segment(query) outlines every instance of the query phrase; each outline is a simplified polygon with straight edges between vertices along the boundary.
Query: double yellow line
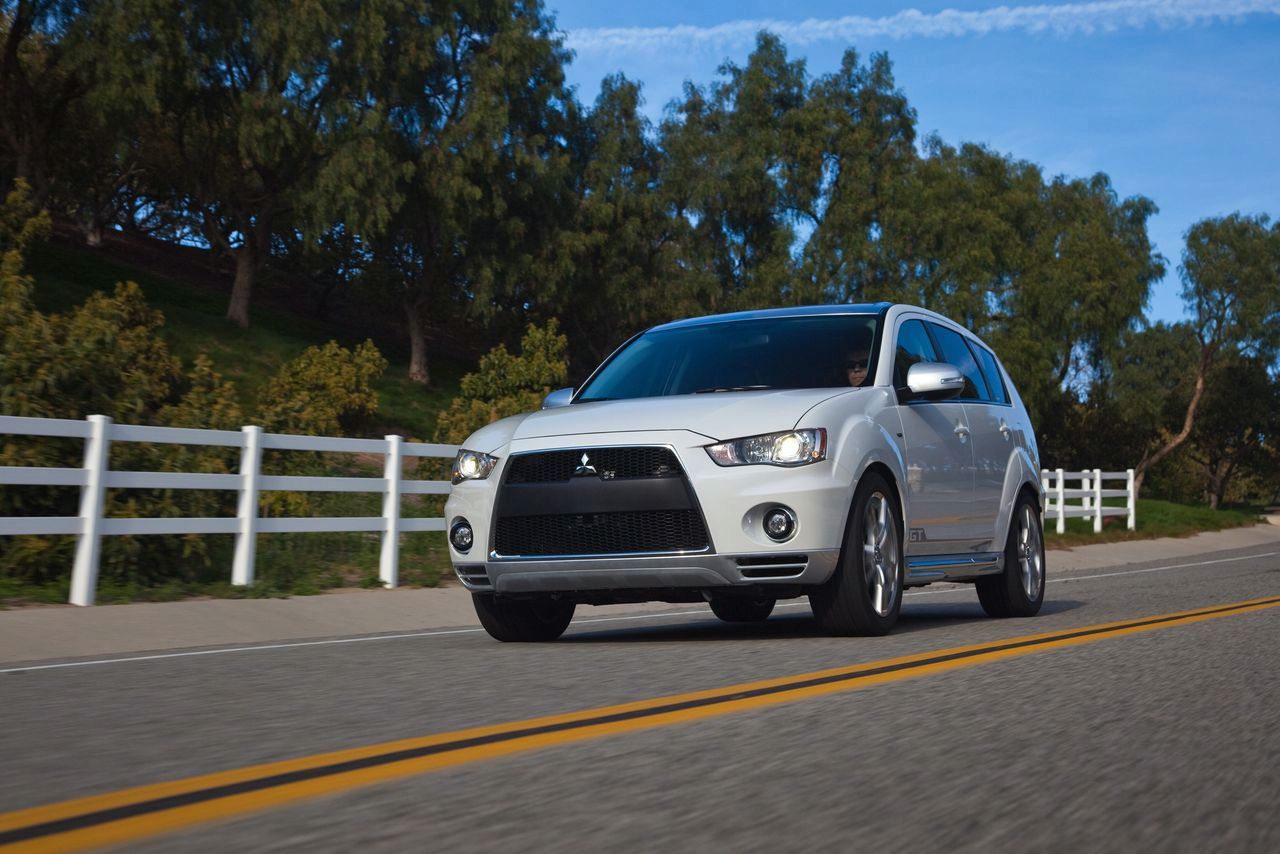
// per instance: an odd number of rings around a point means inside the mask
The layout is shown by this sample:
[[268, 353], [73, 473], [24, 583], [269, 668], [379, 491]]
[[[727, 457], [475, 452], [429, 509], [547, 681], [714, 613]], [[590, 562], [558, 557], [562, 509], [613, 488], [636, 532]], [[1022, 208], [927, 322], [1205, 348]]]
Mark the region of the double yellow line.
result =
[[126, 842], [214, 820], [262, 810], [295, 801], [492, 758], [621, 733], [638, 731], [876, 685], [1050, 650], [1280, 606], [1280, 596], [927, 652], [908, 656], [547, 717], [407, 739], [139, 787], [0, 815], [0, 850], [66, 851]]

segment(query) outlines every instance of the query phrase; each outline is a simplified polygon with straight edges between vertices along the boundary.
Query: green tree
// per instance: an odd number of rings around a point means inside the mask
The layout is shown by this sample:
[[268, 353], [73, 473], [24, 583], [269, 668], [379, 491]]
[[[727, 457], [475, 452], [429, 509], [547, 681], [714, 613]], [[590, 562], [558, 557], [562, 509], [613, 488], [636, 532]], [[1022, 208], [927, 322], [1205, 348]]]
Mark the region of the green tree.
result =
[[403, 312], [410, 345], [409, 378], [429, 384], [428, 329], [431, 322], [467, 318], [469, 323], [503, 319], [516, 323], [551, 300], [569, 273], [569, 255], [559, 232], [569, 215], [565, 111], [570, 97], [564, 85], [563, 67], [568, 55], [539, 0], [451, 0], [447, 2], [405, 2], [389, 21], [386, 42], [394, 96], [389, 116], [402, 178], [399, 191], [406, 201], [384, 239], [376, 244], [376, 268], [370, 279]]
[[605, 78], [593, 109], [578, 121], [572, 143], [576, 206], [570, 227], [573, 257], [573, 278], [557, 313], [573, 334], [575, 356], [596, 364], [632, 333], [680, 315], [697, 314], [703, 297], [715, 289], [715, 282], [706, 272], [690, 269], [681, 262], [690, 237], [688, 221], [671, 213], [662, 189], [665, 160], [653, 137], [653, 128], [641, 111], [641, 86], [619, 75]]
[[247, 328], [253, 283], [268, 257], [274, 232], [284, 228], [318, 235], [339, 221], [355, 232], [375, 232], [385, 225], [402, 201], [394, 189], [396, 167], [383, 143], [385, 100], [376, 88], [383, 80], [381, 55], [387, 35], [387, 16], [399, 3], [344, 0], [239, 0], [233, 3], [150, 0], [147, 10], [163, 73], [159, 96], [164, 128], [171, 138], [155, 146], [156, 158], [147, 164], [148, 181], [156, 200], [187, 216], [192, 230], [216, 251], [235, 259], [235, 277], [227, 318]]
[[1247, 216], [1236, 213], [1229, 216], [1202, 220], [1188, 230], [1180, 273], [1183, 281], [1183, 298], [1192, 317], [1196, 341], [1191, 391], [1177, 429], [1158, 433], [1135, 468], [1138, 489], [1149, 470], [1191, 438], [1208, 379], [1223, 353], [1274, 359], [1280, 344], [1280, 224], [1271, 227], [1268, 216]]
[[[661, 128], [661, 143], [668, 159], [664, 189], [675, 212], [690, 224], [693, 237], [683, 255], [686, 266], [712, 275], [718, 287], [708, 295], [704, 310], [719, 311], [782, 304], [793, 286], [792, 249], [797, 237], [794, 197], [799, 161], [797, 146], [810, 128], [805, 106], [807, 77], [803, 60], [789, 61], [779, 38], [762, 32], [745, 66], [727, 63], [718, 70], [722, 78], [704, 89], [686, 82], [683, 98], [671, 105]], [[811, 147], [813, 138], [802, 140]]]
[[139, 195], [141, 149], [150, 135], [144, 132], [154, 101], [157, 64], [147, 30], [149, 18], [139, 0], [22, 0], [0, 3], [0, 171], [0, 179], [6, 186], [15, 174], [33, 184], [35, 201], [80, 224], [90, 245], [99, 245], [105, 227], [122, 219], [125, 199]]
[[904, 271], [897, 257], [913, 257], [915, 253], [897, 246], [887, 231], [935, 214], [923, 199], [911, 193], [913, 172], [919, 159], [915, 149], [915, 113], [895, 83], [887, 54], [875, 54], [864, 66], [852, 48], [844, 53], [839, 71], [818, 78], [810, 87], [803, 117], [796, 129], [793, 205], [809, 235], [803, 245], [796, 297], [806, 301], [848, 302], [868, 299], [889, 292], [895, 299]]
[[1219, 508], [1238, 475], [1245, 471], [1264, 472], [1274, 464], [1268, 447], [1280, 441], [1280, 381], [1273, 376], [1265, 359], [1226, 353], [1207, 380], [1205, 392], [1188, 444], [1190, 448], [1188, 456], [1204, 470], [1205, 492], [1210, 508]]
[[1146, 222], [1156, 209], [1145, 197], [1119, 199], [1104, 174], [1087, 179], [1044, 179], [1038, 166], [972, 144], [954, 148], [935, 138], [927, 142], [926, 153], [890, 192], [893, 197], [880, 238], [883, 268], [867, 275], [865, 297], [913, 302], [949, 315], [982, 335], [999, 353], [1041, 430], [1065, 423], [1065, 415], [1117, 348], [1123, 335], [1139, 325], [1151, 286], [1163, 273], [1163, 263], [1147, 237]]
[[[1121, 444], [1129, 459], [1113, 459], [1113, 464], [1120, 468], [1128, 467], [1145, 452], [1153, 436], [1169, 435], [1185, 409], [1194, 385], [1198, 352], [1196, 329], [1188, 322], [1170, 323], [1158, 322], [1124, 334], [1116, 355], [1090, 393], [1090, 400], [1104, 400], [1112, 403], [1108, 408], [1115, 418], [1098, 423], [1103, 435], [1111, 437], [1107, 444]], [[1136, 438], [1136, 442], [1115, 443], [1113, 438], [1119, 433]], [[1094, 462], [1080, 461], [1081, 465], [1097, 466]]]
[[50, 152], [60, 133], [66, 130], [71, 108], [91, 90], [97, 54], [90, 31], [98, 10], [106, 4], [80, 0], [5, 0], [0, 3], [0, 138], [4, 142], [0, 159], [0, 179], [6, 187], [17, 177], [31, 185], [37, 206], [43, 208], [51, 193], [53, 162]]

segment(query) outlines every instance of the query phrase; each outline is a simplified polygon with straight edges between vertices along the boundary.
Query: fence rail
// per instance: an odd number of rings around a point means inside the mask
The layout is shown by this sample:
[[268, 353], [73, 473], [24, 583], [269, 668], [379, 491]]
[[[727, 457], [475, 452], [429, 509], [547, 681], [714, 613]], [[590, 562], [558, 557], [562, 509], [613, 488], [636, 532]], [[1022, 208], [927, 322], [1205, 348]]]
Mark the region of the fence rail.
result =
[[[253, 583], [257, 533], [372, 532], [381, 534], [379, 576], [385, 587], [398, 586], [399, 534], [445, 530], [444, 518], [401, 518], [401, 495], [446, 495], [451, 487], [446, 481], [403, 480], [403, 461], [408, 458], [453, 458], [457, 446], [407, 442], [394, 434], [382, 440], [321, 437], [266, 433], [254, 425], [236, 431], [117, 425], [108, 416], [90, 415], [85, 421], [0, 416], [0, 434], [34, 437], [75, 438], [85, 440], [83, 468], [0, 466], [0, 485], [80, 487], [79, 515], [66, 517], [0, 517], [0, 535], [73, 535], [78, 538], [69, 601], [77, 606], [94, 604], [102, 536], [120, 535], [187, 534], [234, 534], [235, 542], [231, 583], [244, 586]], [[239, 492], [236, 517], [127, 519], [104, 517], [105, 491], [109, 488], [231, 490]], [[120, 441], [222, 447], [240, 449], [240, 465], [238, 474], [111, 471], [109, 467], [110, 446]], [[301, 518], [260, 518], [259, 495], [264, 491], [377, 493], [383, 496], [382, 515], [373, 517]], [[263, 449], [382, 455], [384, 463], [383, 477], [316, 477], [263, 475], [260, 468]]]
[[[102, 537], [117, 535], [234, 534], [232, 584], [244, 586], [253, 583], [257, 533], [365, 532], [382, 534], [378, 576], [386, 588], [398, 585], [399, 534], [446, 530], [444, 518], [402, 518], [402, 495], [447, 495], [451, 488], [447, 481], [403, 480], [403, 461], [408, 458], [453, 458], [457, 446], [407, 442], [395, 434], [380, 440], [272, 434], [252, 425], [237, 431], [118, 425], [107, 416], [91, 415], [86, 421], [0, 416], [0, 435], [83, 439], [85, 464], [80, 468], [0, 466], [0, 485], [80, 487], [79, 514], [66, 517], [0, 517], [0, 535], [70, 535], [78, 537], [69, 600], [74, 605], [94, 604]], [[1045, 520], [1054, 519], [1061, 534], [1067, 518], [1092, 518], [1095, 532], [1101, 532], [1104, 516], [1127, 516], [1127, 528], [1135, 528], [1134, 472], [1042, 470], [1041, 476], [1046, 495]], [[113, 518], [104, 516], [106, 489], [221, 489], [238, 492], [237, 516], [212, 518]], [[241, 452], [238, 474], [113, 471], [108, 466], [112, 443], [137, 442], [234, 448]], [[260, 518], [259, 495], [265, 491], [374, 493], [382, 496], [382, 515], [367, 517]], [[383, 477], [334, 477], [262, 475], [261, 462], [263, 450], [281, 450], [382, 455], [384, 463]], [[1106, 506], [1103, 499], [1126, 497], [1125, 507]], [[1105, 481], [1124, 481], [1125, 489], [1104, 488]], [[1067, 488], [1067, 482], [1079, 482], [1080, 487]]]
[[[1076, 471], [1057, 470], [1042, 470], [1041, 479], [1046, 495], [1044, 520], [1056, 519], [1056, 533], [1064, 533], [1067, 518], [1092, 518], [1094, 532], [1102, 532], [1104, 516], [1127, 516], [1127, 529], [1134, 530], [1136, 525], [1136, 498], [1133, 469], [1116, 472], [1097, 469]], [[1126, 498], [1125, 507], [1106, 506], [1103, 500], [1108, 498]], [[1124, 481], [1125, 489], [1103, 488], [1104, 481]], [[1068, 481], [1080, 482], [1080, 488], [1065, 488]], [[1079, 504], [1068, 504], [1070, 499], [1079, 499]]]

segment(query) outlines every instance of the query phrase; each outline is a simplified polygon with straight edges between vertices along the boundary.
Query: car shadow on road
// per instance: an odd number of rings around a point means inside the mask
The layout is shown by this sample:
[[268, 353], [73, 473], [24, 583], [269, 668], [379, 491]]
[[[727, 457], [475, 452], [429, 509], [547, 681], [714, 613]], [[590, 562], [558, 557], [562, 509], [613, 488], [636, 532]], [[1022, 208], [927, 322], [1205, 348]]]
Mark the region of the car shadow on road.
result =
[[[662, 623], [662, 616], [654, 616], [652, 623], [616, 628], [573, 631], [561, 637], [558, 643], [699, 642], [720, 642], [750, 640], [773, 640], [787, 638], [828, 638], [819, 628], [807, 607], [797, 607], [775, 612], [768, 620], [758, 623], [728, 623], [720, 621], [709, 612], [705, 617], [672, 617], [670, 622]], [[949, 603], [912, 603], [904, 608], [892, 634], [900, 635], [984, 622], [1025, 627], [1021, 633], [1033, 633], [1046, 630], [1041, 620], [995, 620], [987, 616], [976, 601]], [[1070, 600], [1053, 600], [1044, 602], [1040, 613], [1042, 617], [1066, 613], [1085, 606], [1085, 602]]]

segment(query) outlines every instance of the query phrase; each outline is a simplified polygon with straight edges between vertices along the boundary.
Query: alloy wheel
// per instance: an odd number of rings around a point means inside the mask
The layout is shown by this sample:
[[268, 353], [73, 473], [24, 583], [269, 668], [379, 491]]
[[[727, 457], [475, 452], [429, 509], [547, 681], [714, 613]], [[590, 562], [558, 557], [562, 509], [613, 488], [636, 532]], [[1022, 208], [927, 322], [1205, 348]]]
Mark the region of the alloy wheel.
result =
[[1042, 539], [1042, 534], [1032, 507], [1028, 504], [1023, 504], [1020, 514], [1017, 547], [1018, 561], [1023, 589], [1029, 600], [1035, 600], [1039, 595], [1044, 577], [1044, 565]]
[[866, 506], [863, 529], [864, 533], [863, 562], [867, 591], [871, 607], [878, 616], [885, 617], [892, 612], [899, 594], [898, 580], [901, 567], [901, 554], [891, 506], [886, 496], [879, 491], [871, 495]]

